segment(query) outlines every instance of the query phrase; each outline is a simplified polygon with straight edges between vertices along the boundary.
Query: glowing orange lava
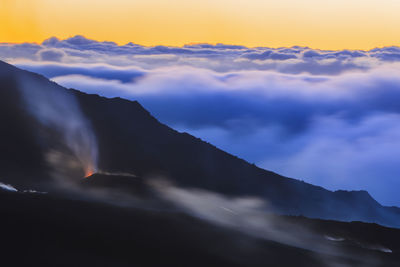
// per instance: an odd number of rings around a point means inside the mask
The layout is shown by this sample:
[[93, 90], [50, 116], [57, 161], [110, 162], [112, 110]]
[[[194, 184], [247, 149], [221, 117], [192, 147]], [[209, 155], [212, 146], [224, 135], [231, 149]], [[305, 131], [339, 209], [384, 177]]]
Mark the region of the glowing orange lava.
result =
[[94, 174], [94, 170], [92, 168], [88, 168], [85, 172], [85, 178], [87, 178]]

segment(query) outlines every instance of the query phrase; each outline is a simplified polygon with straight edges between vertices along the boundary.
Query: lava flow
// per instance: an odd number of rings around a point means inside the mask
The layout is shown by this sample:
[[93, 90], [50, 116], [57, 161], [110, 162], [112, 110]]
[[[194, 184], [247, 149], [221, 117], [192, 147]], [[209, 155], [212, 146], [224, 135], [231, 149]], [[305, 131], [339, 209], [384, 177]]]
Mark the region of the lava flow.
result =
[[91, 176], [95, 173], [94, 169], [92, 167], [88, 167], [85, 171], [85, 178], [89, 178]]

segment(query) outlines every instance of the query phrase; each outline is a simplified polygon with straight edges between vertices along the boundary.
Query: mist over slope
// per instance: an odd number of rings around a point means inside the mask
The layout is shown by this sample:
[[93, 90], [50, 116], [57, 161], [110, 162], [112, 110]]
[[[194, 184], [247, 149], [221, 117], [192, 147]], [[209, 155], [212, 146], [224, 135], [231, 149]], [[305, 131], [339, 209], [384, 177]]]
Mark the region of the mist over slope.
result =
[[[0, 222], [0, 227], [7, 230], [3, 231], [0, 246], [5, 256], [1, 263], [11, 266], [127, 266], [175, 266], [179, 265], [202, 266], [343, 266], [366, 266], [370, 267], [385, 266], [397, 266], [400, 259], [399, 230], [387, 228], [371, 224], [355, 223], [342, 223], [312, 220], [304, 218], [269, 218], [270, 222], [275, 220], [281, 227], [275, 234], [287, 231], [287, 224], [297, 225], [297, 230], [301, 229], [304, 233], [316, 229], [312, 240], [305, 239], [300, 247], [286, 244], [246, 234], [240, 231], [209, 223], [181, 212], [171, 213], [110, 205], [105, 203], [65, 198], [58, 195], [7, 192], [0, 189], [0, 212], [5, 216]], [[302, 246], [314, 247], [311, 251]], [[299, 232], [286, 232], [299, 235]], [[228, 214], [221, 210], [221, 215]], [[280, 239], [288, 238], [283, 235]]]

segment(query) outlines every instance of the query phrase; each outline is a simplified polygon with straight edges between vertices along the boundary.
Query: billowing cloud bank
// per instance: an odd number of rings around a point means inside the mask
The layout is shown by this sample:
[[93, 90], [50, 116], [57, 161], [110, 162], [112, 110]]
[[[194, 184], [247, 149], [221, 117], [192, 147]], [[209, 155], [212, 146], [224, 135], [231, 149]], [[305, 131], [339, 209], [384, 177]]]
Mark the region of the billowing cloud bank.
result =
[[397, 193], [400, 183], [400, 109], [400, 47], [379, 48], [368, 51], [322, 51], [302, 47], [282, 48], [247, 48], [242, 46], [197, 44], [180, 47], [145, 47], [131, 43], [121, 46], [108, 42], [98, 42], [78, 36], [66, 40], [50, 39], [41, 44], [0, 44], [0, 58], [25, 69], [40, 73], [65, 86], [110, 97], [118, 96], [138, 100], [158, 118], [169, 125], [197, 136], [262, 167], [332, 189], [366, 189], [383, 204], [400, 205], [400, 197]]

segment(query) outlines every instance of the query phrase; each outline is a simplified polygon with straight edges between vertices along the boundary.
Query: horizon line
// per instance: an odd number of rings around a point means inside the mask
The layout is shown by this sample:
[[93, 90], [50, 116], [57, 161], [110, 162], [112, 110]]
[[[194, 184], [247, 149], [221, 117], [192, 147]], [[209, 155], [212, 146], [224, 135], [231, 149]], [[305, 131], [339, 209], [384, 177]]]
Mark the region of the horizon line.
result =
[[153, 47], [162, 46], [169, 47], [184, 48], [191, 45], [209, 45], [216, 46], [220, 45], [231, 46], [235, 46], [242, 47], [250, 49], [261, 48], [269, 48], [273, 49], [288, 48], [299, 48], [315, 50], [324, 51], [346, 51], [344, 50], [353, 51], [363, 51], [367, 52], [376, 49], [380, 49], [392, 47], [400, 48], [400, 44], [396, 45], [394, 44], [390, 45], [378, 46], [372, 47], [368, 49], [355, 49], [351, 48], [331, 49], [316, 48], [314, 47], [301, 45], [281, 46], [265, 46], [261, 45], [257, 46], [248, 46], [241, 44], [236, 43], [210, 42], [192, 42], [184, 43], [180, 45], [176, 45], [164, 44], [160, 43], [152, 45], [145, 45], [133, 42], [134, 41], [124, 42], [119, 42], [107, 40], [100, 40], [96, 39], [80, 34], [72, 35], [65, 38], [60, 38], [56, 36], [51, 36], [47, 38], [40, 42], [36, 41], [10, 42], [4, 41], [0, 41], [0, 45], [8, 44], [9, 45], [30, 44], [43, 45], [47, 40], [56, 39], [59, 41], [64, 41], [78, 37], [81, 37], [87, 40], [94, 41], [100, 43], [113, 43], [118, 46], [122, 47], [131, 44], [137, 45], [143, 47]]

